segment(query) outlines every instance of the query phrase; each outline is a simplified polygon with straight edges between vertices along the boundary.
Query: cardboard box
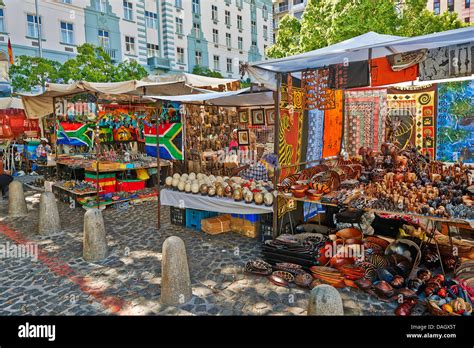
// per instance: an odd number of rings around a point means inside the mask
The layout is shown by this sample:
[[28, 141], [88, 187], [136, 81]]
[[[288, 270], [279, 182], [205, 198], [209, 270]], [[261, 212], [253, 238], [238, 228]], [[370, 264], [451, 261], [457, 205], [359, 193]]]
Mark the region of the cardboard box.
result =
[[201, 222], [201, 229], [205, 232], [209, 234], [213, 234], [213, 235], [227, 232], [231, 231], [231, 216], [227, 214], [228, 215], [223, 215], [215, 217], [204, 219]]

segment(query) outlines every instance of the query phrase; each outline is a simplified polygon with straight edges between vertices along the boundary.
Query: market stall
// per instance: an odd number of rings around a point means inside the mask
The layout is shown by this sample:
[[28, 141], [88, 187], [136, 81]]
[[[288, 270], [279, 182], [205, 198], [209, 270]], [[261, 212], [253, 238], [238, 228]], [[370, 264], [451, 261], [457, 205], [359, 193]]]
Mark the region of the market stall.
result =
[[338, 287], [358, 288], [384, 301], [391, 302], [401, 295], [404, 300], [394, 312], [398, 315], [409, 315], [421, 307], [436, 315], [471, 315], [474, 278], [467, 270], [474, 260], [472, 232], [474, 213], [474, 187], [472, 183], [472, 147], [474, 136], [472, 120], [473, 73], [472, 56], [474, 27], [410, 38], [402, 38], [370, 33], [318, 50], [287, 58], [265, 61], [245, 68], [259, 84], [277, 91], [275, 116], [278, 138], [276, 151], [279, 157], [280, 169], [277, 173], [278, 198], [275, 202], [274, 226], [286, 216], [294, 214], [299, 204], [324, 210], [325, 225], [313, 224], [305, 209], [304, 223], [291, 230], [297, 235], [279, 234], [275, 227], [273, 240], [266, 241], [262, 247], [263, 260], [247, 263], [247, 272], [269, 276], [269, 280], [276, 285], [287, 286], [294, 281], [298, 286], [312, 287], [325, 283]]

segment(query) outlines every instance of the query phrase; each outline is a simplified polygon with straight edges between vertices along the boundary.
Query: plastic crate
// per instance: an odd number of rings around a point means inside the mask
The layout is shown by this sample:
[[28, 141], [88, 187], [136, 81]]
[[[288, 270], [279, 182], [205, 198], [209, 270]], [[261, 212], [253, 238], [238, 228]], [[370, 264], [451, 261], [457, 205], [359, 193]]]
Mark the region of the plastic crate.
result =
[[218, 216], [218, 213], [214, 212], [197, 210], [193, 209], [186, 209], [186, 227], [198, 230], [201, 230], [201, 220], [207, 218]]
[[[116, 176], [115, 173], [99, 173], [98, 178], [100, 179], [98, 180], [105, 179], [115, 179]], [[85, 172], [85, 178], [88, 179], [96, 180], [97, 178], [97, 173], [93, 172]]]
[[146, 182], [143, 180], [118, 180], [117, 190], [120, 191], [130, 192], [144, 189], [145, 187]]
[[259, 214], [231, 214], [231, 216], [235, 218], [239, 218], [247, 220], [253, 223], [259, 221]]
[[170, 217], [171, 223], [177, 225], [182, 226], [186, 226], [186, 209], [177, 208], [177, 207], [170, 206]]

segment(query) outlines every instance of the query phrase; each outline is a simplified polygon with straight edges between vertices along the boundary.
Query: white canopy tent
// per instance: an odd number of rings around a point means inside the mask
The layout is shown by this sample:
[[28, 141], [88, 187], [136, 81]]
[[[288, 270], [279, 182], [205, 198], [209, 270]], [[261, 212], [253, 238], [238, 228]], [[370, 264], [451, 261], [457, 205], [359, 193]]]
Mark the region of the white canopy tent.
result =
[[371, 32], [346, 40], [339, 43], [316, 50], [284, 58], [264, 61], [255, 63], [246, 68], [252, 80], [263, 85], [275, 91], [276, 85], [275, 73], [286, 73], [299, 72], [306, 69], [315, 69], [320, 68], [334, 64], [359, 61], [382, 57], [393, 54], [407, 52], [420, 49], [427, 49], [472, 42], [474, 38], [474, 26], [436, 33], [409, 38], [380, 34]]
[[21, 98], [9, 97], [3, 97], [5, 98], [0, 98], [0, 110], [13, 109], [24, 109], [23, 104]]
[[233, 79], [224, 79], [212, 78], [190, 74], [182, 74], [156, 78], [152, 77], [141, 80], [133, 80], [120, 82], [104, 83], [99, 83], [83, 81], [79, 81], [71, 84], [60, 84], [48, 83], [43, 93], [19, 93], [22, 99], [26, 113], [28, 118], [41, 118], [54, 112], [53, 99], [63, 97], [84, 93], [93, 93], [97, 94], [99, 98], [104, 98], [112, 100], [131, 100], [141, 97], [147, 98], [148, 95], [171, 96], [209, 93], [209, 91], [202, 88], [213, 88], [224, 85], [225, 86], [229, 83], [234, 83], [240, 81]]
[[197, 94], [173, 96], [148, 96], [150, 99], [172, 101], [190, 104], [204, 104], [216, 106], [231, 107], [249, 107], [257, 105], [260, 106], [267, 106], [274, 105], [273, 92], [269, 91], [264, 91], [251, 93], [251, 88], [245, 88], [237, 91], [221, 92], [215, 92], [203, 94]]

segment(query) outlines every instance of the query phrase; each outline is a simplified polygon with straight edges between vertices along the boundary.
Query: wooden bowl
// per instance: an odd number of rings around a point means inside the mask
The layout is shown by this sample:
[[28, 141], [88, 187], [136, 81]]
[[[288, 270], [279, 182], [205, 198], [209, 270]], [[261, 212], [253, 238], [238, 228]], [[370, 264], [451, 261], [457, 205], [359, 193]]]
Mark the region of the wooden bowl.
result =
[[304, 198], [307, 190], [308, 188], [308, 186], [304, 185], [292, 185], [290, 190], [294, 197], [297, 198]]
[[336, 231], [336, 236], [344, 240], [344, 241], [348, 239], [355, 239], [362, 240], [363, 235], [361, 231], [358, 229], [351, 227], [350, 228], [346, 228], [338, 231], [337, 233]]

